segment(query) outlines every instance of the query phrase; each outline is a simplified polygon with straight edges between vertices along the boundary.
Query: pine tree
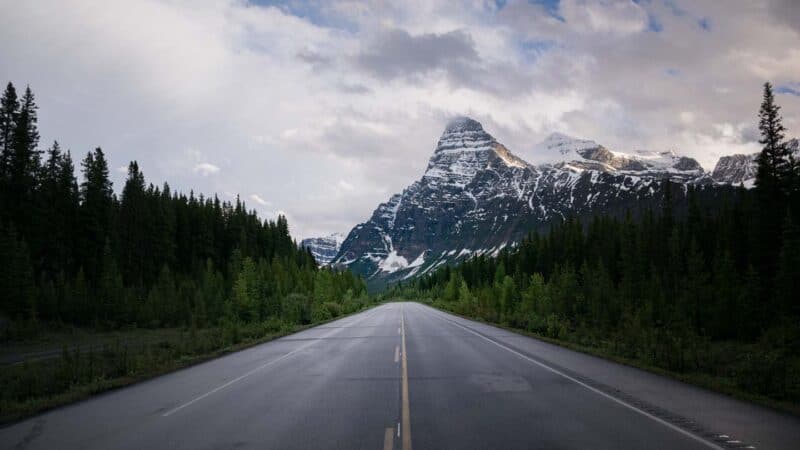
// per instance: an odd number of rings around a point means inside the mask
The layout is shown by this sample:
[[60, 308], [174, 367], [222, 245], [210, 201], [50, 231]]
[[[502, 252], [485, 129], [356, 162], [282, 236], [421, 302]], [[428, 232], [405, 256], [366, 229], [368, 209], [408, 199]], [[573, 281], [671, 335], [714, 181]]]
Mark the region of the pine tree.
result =
[[767, 82], [764, 86], [764, 93], [759, 115], [759, 126], [761, 137], [759, 142], [764, 146], [757, 159], [758, 165], [756, 179], [756, 187], [770, 195], [777, 195], [785, 188], [784, 183], [791, 170], [791, 154], [784, 141], [784, 128], [780, 114], [780, 107], [775, 102], [771, 83]]
[[127, 180], [123, 189], [120, 204], [118, 226], [122, 273], [128, 283], [142, 283], [144, 279], [144, 273], [147, 255], [154, 250], [148, 247], [149, 231], [147, 225], [150, 215], [147, 206], [144, 175], [139, 171], [138, 163], [133, 161], [129, 164]]
[[74, 175], [74, 170], [70, 155], [61, 151], [58, 141], [54, 143], [47, 153], [47, 160], [43, 166], [38, 197], [40, 219], [36, 224], [36, 235], [39, 242], [38, 257], [42, 262], [41, 269], [46, 271], [53, 275], [64, 269], [69, 268], [72, 262], [72, 244], [74, 240], [75, 222], [78, 208], [77, 185]]
[[5, 206], [10, 216], [14, 218], [21, 230], [27, 231], [32, 223], [31, 213], [24, 213], [31, 210], [34, 193], [36, 189], [40, 163], [40, 153], [37, 149], [39, 137], [37, 125], [37, 109], [32, 92], [28, 86], [22, 99], [19, 112], [16, 116], [11, 137], [12, 141], [10, 147], [5, 152], [5, 162], [7, 174], [7, 198]]
[[[762, 282], [769, 284], [775, 275], [776, 262], [780, 246], [781, 227], [785, 213], [787, 193], [791, 177], [791, 165], [790, 152], [784, 141], [784, 128], [780, 114], [780, 107], [775, 103], [771, 83], [765, 83], [763, 99], [759, 114], [759, 126], [763, 148], [757, 159], [758, 165], [755, 184], [759, 208], [758, 215], [759, 225], [757, 246], [759, 253], [758, 267], [762, 275]], [[773, 300], [771, 291], [766, 286], [762, 291], [762, 302], [769, 302]]]
[[0, 178], [5, 178], [7, 174], [7, 167], [8, 161], [13, 144], [13, 135], [19, 111], [19, 102], [16, 91], [12, 83], [9, 82], [0, 100]]
[[108, 166], [102, 150], [98, 148], [93, 152], [88, 153], [82, 164], [84, 175], [84, 181], [81, 185], [80, 193], [81, 201], [80, 215], [81, 225], [81, 239], [80, 250], [82, 263], [86, 270], [88, 279], [95, 280], [99, 272], [98, 267], [106, 240], [109, 238], [111, 211], [113, 204], [112, 193], [112, 184], [109, 178]]

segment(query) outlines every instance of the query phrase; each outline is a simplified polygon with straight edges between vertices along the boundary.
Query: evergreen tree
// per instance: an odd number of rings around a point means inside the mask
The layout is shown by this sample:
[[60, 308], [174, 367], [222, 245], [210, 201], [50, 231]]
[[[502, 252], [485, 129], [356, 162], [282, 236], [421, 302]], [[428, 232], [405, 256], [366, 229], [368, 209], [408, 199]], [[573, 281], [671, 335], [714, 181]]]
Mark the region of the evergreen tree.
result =
[[8, 172], [8, 163], [13, 145], [13, 137], [19, 111], [19, 102], [15, 88], [11, 82], [9, 82], [0, 100], [0, 181], [5, 180]]
[[[758, 165], [755, 184], [758, 197], [759, 212], [758, 248], [760, 254], [758, 267], [762, 274], [762, 282], [768, 283], [775, 270], [775, 264], [780, 247], [781, 226], [784, 216], [787, 192], [791, 177], [792, 164], [790, 152], [784, 141], [784, 128], [780, 114], [780, 107], [775, 103], [771, 83], [765, 83], [763, 99], [759, 113], [759, 126], [763, 148], [757, 159]], [[773, 296], [766, 284], [762, 292], [762, 302], [773, 301]]]
[[34, 191], [38, 188], [37, 184], [40, 162], [40, 153], [37, 149], [39, 135], [37, 125], [37, 109], [32, 92], [28, 86], [22, 99], [19, 111], [15, 116], [14, 126], [11, 135], [10, 148], [7, 143], [5, 150], [6, 180], [6, 195], [5, 206], [8, 214], [12, 217], [21, 230], [28, 230], [32, 224], [30, 212], [33, 206]]
[[80, 213], [81, 229], [81, 261], [90, 280], [94, 280], [99, 273], [98, 267], [104, 245], [109, 236], [110, 224], [113, 202], [112, 183], [109, 179], [108, 166], [102, 150], [98, 148], [93, 152], [88, 153], [82, 164], [84, 175], [84, 181], [81, 185], [80, 191], [81, 203]]
[[775, 102], [771, 83], [767, 82], [764, 86], [763, 98], [759, 113], [759, 128], [761, 135], [759, 142], [764, 146], [757, 159], [758, 165], [756, 179], [756, 186], [764, 195], [779, 196], [786, 187], [784, 183], [791, 169], [791, 154], [784, 141], [784, 128], [780, 114], [780, 107]]
[[[144, 176], [139, 170], [138, 163], [134, 161], [129, 164], [127, 180], [123, 189], [120, 203], [118, 224], [119, 242], [122, 270], [128, 283], [142, 283], [144, 279], [144, 273], [148, 253], [154, 250], [149, 245], [150, 231], [148, 227], [148, 221], [152, 218], [148, 209], [147, 194], [145, 190], [145, 183]], [[161, 261], [156, 267], [163, 265], [165, 261]]]

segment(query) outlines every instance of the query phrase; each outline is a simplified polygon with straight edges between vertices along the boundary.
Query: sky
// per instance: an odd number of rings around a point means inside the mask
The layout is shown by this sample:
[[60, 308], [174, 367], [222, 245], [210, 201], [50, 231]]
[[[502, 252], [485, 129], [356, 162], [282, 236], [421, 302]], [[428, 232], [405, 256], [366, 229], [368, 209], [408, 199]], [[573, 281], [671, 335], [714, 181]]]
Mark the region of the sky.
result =
[[285, 214], [296, 239], [346, 231], [367, 220], [376, 206], [420, 177], [448, 119], [469, 115], [513, 152], [535, 163], [534, 145], [555, 131], [596, 141], [614, 150], [672, 150], [695, 158], [709, 171], [721, 155], [758, 151], [757, 113], [765, 80], [773, 82], [789, 136], [800, 136], [800, 4], [795, 0], [532, 0], [277, 1], [259, 0], [48, 0], [26, 1], [0, 0], [0, 82], [31, 87], [37, 96], [42, 148], [57, 140], [77, 158], [99, 145], [109, 157], [116, 192], [121, 191], [128, 161], [137, 160], [148, 181], [231, 200], [238, 195], [265, 219]]

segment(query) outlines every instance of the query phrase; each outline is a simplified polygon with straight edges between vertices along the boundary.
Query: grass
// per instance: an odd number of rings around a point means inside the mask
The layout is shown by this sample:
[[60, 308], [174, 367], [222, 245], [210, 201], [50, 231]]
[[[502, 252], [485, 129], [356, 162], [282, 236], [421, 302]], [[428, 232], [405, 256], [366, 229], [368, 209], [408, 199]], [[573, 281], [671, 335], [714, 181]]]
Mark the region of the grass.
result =
[[[425, 304], [457, 316], [489, 325], [576, 351], [598, 357], [680, 381], [773, 409], [782, 412], [800, 416], [800, 404], [794, 402], [777, 399], [744, 390], [739, 387], [734, 379], [701, 372], [676, 372], [652, 365], [639, 359], [620, 356], [613, 353], [603, 346], [591, 346], [560, 339], [556, 339], [523, 329], [517, 328], [500, 323], [488, 321], [480, 317], [468, 316], [451, 310], [438, 303], [425, 303]], [[727, 343], [719, 343], [718, 347], [724, 347]], [[727, 349], [717, 349], [723, 351]]]
[[[31, 360], [16, 364], [0, 366], [0, 425], [18, 421], [54, 408], [86, 399], [93, 395], [126, 386], [210, 360], [338, 319], [350, 315], [344, 314], [337, 317], [305, 325], [290, 325], [273, 322], [244, 325], [232, 330], [220, 327], [195, 330], [185, 329], [130, 330], [111, 333], [93, 333], [82, 330], [74, 331], [73, 339], [64, 339], [60, 356]], [[58, 341], [61, 331], [38, 338], [34, 341], [13, 344], [3, 349], [3, 353], [53, 348], [44, 344]]]

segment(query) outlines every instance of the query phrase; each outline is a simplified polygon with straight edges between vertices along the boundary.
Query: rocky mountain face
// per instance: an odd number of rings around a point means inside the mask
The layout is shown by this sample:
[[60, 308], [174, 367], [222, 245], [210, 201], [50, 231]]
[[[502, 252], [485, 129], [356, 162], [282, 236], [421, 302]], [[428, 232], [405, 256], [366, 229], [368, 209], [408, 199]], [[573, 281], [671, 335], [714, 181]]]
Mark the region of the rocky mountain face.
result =
[[[724, 156], [720, 158], [711, 174], [712, 179], [717, 183], [732, 184], [737, 185], [742, 184], [746, 187], [752, 187], [755, 181], [757, 165], [756, 160], [758, 153], [745, 155], [743, 154], [736, 154], [728, 156]], [[794, 154], [796, 158], [800, 158], [800, 141], [797, 139], [792, 139], [787, 144]]]
[[315, 259], [320, 266], [324, 266], [329, 264], [335, 258], [339, 251], [342, 243], [345, 237], [340, 233], [334, 233], [328, 236], [304, 239], [300, 242], [301, 247], [308, 248]]
[[597, 212], [621, 216], [628, 209], [659, 205], [656, 193], [663, 180], [669, 179], [679, 184], [710, 184], [711, 178], [695, 160], [672, 153], [636, 152], [631, 154], [612, 151], [592, 141], [574, 139], [562, 134], [554, 134], [534, 148], [539, 164], [533, 165], [516, 156], [483, 129], [480, 123], [468, 118], [458, 118], [449, 123], [440, 138], [422, 177], [378, 207], [369, 220], [353, 227], [332, 264], [347, 267], [363, 276], [375, 287], [425, 274], [444, 264], [451, 264], [475, 255], [495, 255], [508, 246], [512, 246], [533, 230], [545, 231], [552, 220], [569, 216], [588, 219]]

